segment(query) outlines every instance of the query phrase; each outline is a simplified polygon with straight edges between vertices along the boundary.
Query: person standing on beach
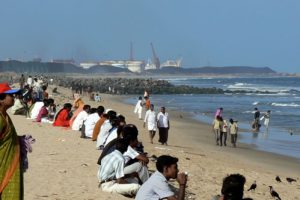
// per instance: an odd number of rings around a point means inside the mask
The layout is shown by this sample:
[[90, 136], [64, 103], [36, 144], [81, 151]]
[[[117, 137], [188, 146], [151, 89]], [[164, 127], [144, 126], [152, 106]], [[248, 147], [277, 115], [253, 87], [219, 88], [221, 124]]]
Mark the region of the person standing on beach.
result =
[[217, 118], [217, 116], [222, 117], [223, 109], [221, 106], [220, 108], [218, 108], [215, 114], [215, 118]]
[[261, 126], [259, 121], [260, 119], [260, 110], [259, 112], [258, 108], [254, 108], [254, 121], [252, 126], [253, 130], [254, 131], [258, 132], [260, 127]]
[[223, 121], [222, 126], [222, 128], [220, 134], [220, 145], [221, 147], [224, 143], [224, 146], [228, 145], [226, 143], [227, 139], [227, 135], [228, 125], [226, 120], [223, 120], [222, 116], [221, 118], [222, 123]]
[[271, 112], [269, 109], [264, 115], [262, 118], [264, 119], [264, 124], [266, 128], [266, 131], [268, 131], [269, 124], [270, 120], [270, 116]]
[[149, 110], [146, 112], [143, 126], [145, 129], [146, 122], [147, 124], [148, 129], [149, 133], [150, 141], [153, 145], [153, 139], [155, 135], [157, 127], [156, 116], [156, 114], [154, 110], [154, 106], [152, 103], [150, 106], [150, 110]]
[[7, 200], [20, 200], [24, 199], [23, 188], [23, 173], [21, 167], [21, 159], [20, 142], [17, 133], [13, 124], [7, 112], [8, 109], [13, 106], [14, 102], [14, 94], [20, 90], [15, 90], [11, 89], [7, 83], [1, 83], [0, 86], [0, 156], [1, 160], [0, 165], [0, 199]]
[[142, 113], [143, 107], [142, 97], [141, 96], [139, 97], [134, 110], [134, 113], [138, 113], [138, 117], [141, 121], [142, 117]]
[[212, 125], [213, 127], [213, 133], [214, 131], [216, 145], [219, 145], [220, 135], [222, 128], [223, 122], [221, 120], [223, 119], [218, 115], [213, 121]]
[[[158, 158], [156, 164], [157, 171], [153, 173], [151, 177], [141, 186], [136, 196], [135, 200], [157, 200], [161, 199], [176, 200], [185, 200], [185, 190], [187, 182], [187, 175], [184, 173], [179, 173], [177, 162], [178, 162], [178, 158], [172, 157], [167, 155], [163, 155]], [[171, 189], [168, 183], [169, 179], [176, 179], [179, 185], [179, 189], [177, 195], [175, 195], [174, 190]]]
[[150, 108], [151, 103], [150, 100], [149, 96], [145, 96], [147, 97], [144, 97], [145, 101], [145, 109], [147, 112]]
[[237, 137], [238, 131], [238, 127], [237, 122], [239, 121], [231, 119], [229, 120], [230, 124], [230, 128], [231, 142], [234, 148], [235, 146], [236, 148]]
[[169, 116], [167, 112], [166, 111], [165, 107], [161, 107], [161, 111], [158, 113], [157, 118], [157, 126], [159, 129], [159, 142], [163, 145], [167, 145], [168, 135], [168, 134], [170, 127]]

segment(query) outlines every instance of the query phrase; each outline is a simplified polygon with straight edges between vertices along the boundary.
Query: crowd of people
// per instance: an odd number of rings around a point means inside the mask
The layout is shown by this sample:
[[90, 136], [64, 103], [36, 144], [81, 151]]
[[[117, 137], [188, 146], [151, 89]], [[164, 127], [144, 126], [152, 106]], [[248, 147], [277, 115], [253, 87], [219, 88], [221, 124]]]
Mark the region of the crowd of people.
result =
[[[29, 76], [27, 81], [20, 82], [21, 90], [12, 90], [8, 84], [0, 84], [0, 139], [1, 145], [9, 141], [11, 152], [1, 150], [0, 155], [6, 160], [0, 164], [0, 199], [16, 199], [17, 196], [21, 198], [23, 194], [22, 161], [19, 160], [20, 152], [17, 134], [9, 117], [6, 112], [11, 107], [12, 114], [17, 115], [23, 115], [37, 123], [50, 123], [56, 127], [64, 127], [79, 132], [81, 138], [95, 141], [96, 145], [95, 149], [100, 150], [100, 155], [98, 161], [99, 166], [97, 175], [99, 182], [99, 186], [104, 192], [116, 193], [131, 197], [135, 197], [136, 200], [155, 199], [177, 199], [181, 200], [185, 198], [185, 192], [188, 176], [186, 173], [179, 173], [177, 162], [178, 158], [167, 155], [162, 155], [155, 158], [156, 166], [156, 171], [151, 174], [148, 169], [149, 157], [145, 151], [143, 145], [138, 138], [139, 132], [137, 128], [134, 124], [126, 124], [126, 120], [125, 116], [117, 114], [117, 111], [106, 109], [100, 105], [96, 108], [84, 103], [80, 95], [75, 92], [73, 96], [74, 100], [73, 104], [69, 103], [65, 103], [61, 109], [56, 105], [54, 99], [50, 98], [47, 91], [48, 81], [43, 79], [43, 77], [33, 77]], [[157, 115], [154, 109], [154, 105], [150, 103], [149, 93], [145, 92], [144, 98], [139, 98], [135, 108], [138, 118], [142, 119], [143, 108], [145, 112], [143, 124], [148, 128], [150, 141], [152, 144], [157, 128], [159, 131], [159, 142], [163, 145], [167, 145], [168, 137], [168, 132], [170, 128], [169, 116], [165, 107], [161, 107]], [[231, 140], [234, 147], [236, 147], [238, 129], [237, 120], [229, 119], [229, 125], [222, 117], [222, 107], [217, 111], [213, 126], [217, 145], [226, 146], [227, 132], [231, 135]], [[222, 190], [222, 196], [215, 199], [231, 199], [227, 197], [234, 195], [239, 197], [235, 199], [242, 199], [245, 180], [241, 175], [234, 175], [225, 177]], [[178, 182], [179, 188], [176, 192], [169, 186], [168, 181], [175, 178]]]

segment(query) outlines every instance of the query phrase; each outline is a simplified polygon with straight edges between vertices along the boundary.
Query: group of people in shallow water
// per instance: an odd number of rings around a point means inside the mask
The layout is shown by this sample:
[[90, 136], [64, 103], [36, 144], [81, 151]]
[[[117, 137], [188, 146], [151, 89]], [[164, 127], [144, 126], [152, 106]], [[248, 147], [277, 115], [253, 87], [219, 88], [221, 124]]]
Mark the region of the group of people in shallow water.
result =
[[[22, 114], [32, 119], [34, 114], [38, 113], [36, 118], [34, 118], [34, 122], [39, 122], [51, 123], [55, 126], [68, 128], [81, 132], [80, 137], [85, 138], [89, 138], [96, 142], [96, 149], [100, 150], [98, 161], [99, 167], [97, 175], [99, 182], [99, 186], [104, 192], [116, 193], [133, 197], [138, 200], [155, 199], [177, 199], [181, 200], [185, 199], [185, 190], [188, 178], [186, 173], [179, 173], [178, 164], [177, 166], [178, 158], [167, 155], [162, 155], [158, 157], [152, 157], [156, 163], [156, 171], [151, 176], [147, 166], [149, 162], [149, 157], [142, 144], [138, 139], [139, 132], [136, 126], [132, 124], [126, 124], [125, 116], [121, 115], [117, 115], [117, 112], [100, 106], [93, 108], [89, 105], [85, 104], [79, 95], [74, 94], [74, 103], [65, 103], [62, 109], [56, 112], [56, 107], [53, 100], [49, 98], [34, 98], [30, 106], [26, 105], [25, 112]], [[20, 99], [28, 93], [27, 89], [19, 90], [12, 90], [8, 84], [0, 84], [0, 155], [3, 160], [0, 164], [0, 199], [23, 199], [23, 184], [24, 160], [22, 150], [29, 151], [30, 143], [28, 139], [26, 144], [20, 140], [10, 119], [6, 111], [16, 103], [18, 94]], [[229, 197], [236, 196], [236, 199], [242, 199], [245, 180], [242, 175], [230, 175], [224, 179], [221, 195], [215, 199], [230, 199]], [[148, 127], [151, 143], [155, 133], [153, 127], [155, 123], [160, 128], [162, 128], [161, 123], [168, 126], [163, 128], [169, 129], [169, 119], [166, 114], [165, 108], [161, 107], [162, 118], [158, 115], [153, 114], [154, 106], [150, 104], [149, 110], [146, 112], [144, 124], [148, 123]], [[180, 188], [176, 191], [169, 186], [168, 181], [171, 179], [176, 179]], [[221, 116], [219, 114], [216, 119], [220, 120]], [[166, 141], [160, 142], [166, 145]]]
[[[223, 109], [221, 106], [220, 108], [218, 108], [215, 114], [215, 117], [212, 124], [213, 130], [213, 131], [215, 138], [216, 145], [225, 146], [227, 146], [227, 136], [229, 132], [231, 140], [232, 147], [236, 147], [239, 127], [238, 129], [238, 121], [234, 119], [230, 118], [229, 123], [222, 117]], [[253, 132], [257, 132], [259, 131], [261, 126], [260, 121], [264, 120], [264, 124], [266, 128], [266, 131], [268, 131], [271, 111], [269, 109], [261, 118], [260, 116], [260, 112], [258, 108], [254, 108], [254, 119], [252, 123], [252, 128]]]

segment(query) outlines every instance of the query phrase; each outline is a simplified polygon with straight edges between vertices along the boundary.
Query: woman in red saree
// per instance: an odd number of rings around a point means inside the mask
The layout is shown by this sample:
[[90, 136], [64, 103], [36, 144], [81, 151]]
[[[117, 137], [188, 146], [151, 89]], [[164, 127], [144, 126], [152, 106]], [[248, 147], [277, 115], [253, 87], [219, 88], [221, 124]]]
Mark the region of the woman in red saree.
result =
[[68, 127], [69, 127], [70, 113], [72, 106], [70, 103], [66, 103], [66, 105], [65, 103], [63, 109], [60, 110], [56, 116], [55, 120], [53, 124], [53, 126]]
[[20, 145], [18, 137], [12, 121], [7, 113], [7, 109], [14, 105], [14, 94], [20, 90], [15, 90], [11, 89], [7, 83], [0, 83], [0, 159], [0, 199], [5, 200], [7, 199], [12, 200], [23, 200], [24, 197], [23, 192], [23, 173], [21, 169], [21, 160]]

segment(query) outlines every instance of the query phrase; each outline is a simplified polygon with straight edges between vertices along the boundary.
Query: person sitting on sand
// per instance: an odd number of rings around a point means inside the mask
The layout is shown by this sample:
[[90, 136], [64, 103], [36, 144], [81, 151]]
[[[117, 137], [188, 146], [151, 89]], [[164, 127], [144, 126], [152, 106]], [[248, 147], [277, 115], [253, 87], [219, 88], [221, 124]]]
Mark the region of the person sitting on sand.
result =
[[100, 133], [101, 127], [105, 121], [106, 121], [108, 117], [106, 113], [103, 113], [100, 119], [97, 121], [93, 130], [92, 141], [97, 141], [97, 138], [99, 134]]
[[96, 95], [94, 97], [94, 101], [96, 102], [100, 102], [101, 100], [101, 98], [99, 94], [97, 92]]
[[156, 116], [156, 114], [154, 110], [154, 106], [152, 103], [150, 106], [150, 110], [149, 110], [146, 112], [143, 126], [145, 129], [146, 122], [147, 124], [148, 129], [149, 133], [150, 141], [153, 145], [153, 139], [155, 135], [157, 127]]
[[[187, 180], [187, 174], [183, 173], [178, 174], [179, 170], [177, 165], [178, 159], [167, 155], [163, 155], [158, 158], [156, 164], [157, 171], [141, 186], [136, 196], [135, 200], [150, 200], [148, 199], [155, 200], [164, 199], [181, 200], [185, 200], [185, 191]], [[171, 189], [168, 183], [169, 179], [176, 179], [179, 184], [179, 190], [176, 195]]]
[[244, 191], [244, 185], [246, 181], [245, 177], [243, 175], [237, 174], [231, 174], [223, 179], [223, 183], [221, 191], [221, 195], [214, 196], [212, 200], [252, 200], [249, 198], [243, 199]]
[[48, 100], [49, 99], [44, 99], [43, 102], [44, 104], [39, 111], [37, 118], [36, 116], [35, 122], [47, 122], [48, 118], [48, 113], [49, 113], [47, 108], [48, 108], [49, 105]]
[[100, 133], [98, 134], [96, 146], [97, 149], [101, 149], [101, 151], [104, 147], [105, 142], [106, 144], [106, 138], [108, 137], [109, 131], [110, 129], [111, 131], [112, 126], [110, 122], [113, 118], [116, 118], [117, 113], [115, 111], [111, 110], [107, 112], [107, 118], [102, 125], [100, 131]]
[[116, 143], [116, 149], [111, 153], [107, 155], [102, 159], [101, 164], [98, 171], [98, 179], [100, 183], [99, 186], [105, 192], [116, 193], [128, 196], [133, 196], [136, 194], [140, 187], [137, 180], [138, 174], [135, 172], [131, 174], [125, 174], [124, 171], [125, 159], [122, 154], [128, 149], [128, 142], [124, 139], [118, 139]]
[[63, 107], [57, 114], [54, 120], [53, 126], [68, 127], [69, 127], [70, 113], [72, 108], [72, 104], [68, 103], [65, 103]]
[[135, 125], [131, 124], [128, 124], [123, 127], [122, 133], [122, 137], [127, 140], [127, 141], [129, 145], [126, 152], [123, 155], [125, 159], [125, 164], [124, 173], [126, 174], [130, 174], [134, 172], [138, 173], [139, 179], [142, 183], [146, 182], [148, 180], [149, 176], [147, 165], [149, 162], [149, 160], [144, 153], [136, 151], [139, 144], [138, 137], [138, 130]]
[[44, 102], [42, 101], [39, 101], [35, 102], [32, 106], [32, 108], [30, 112], [30, 118], [34, 120], [36, 119], [39, 113], [39, 112], [44, 105]]
[[26, 117], [28, 110], [28, 108], [26, 104], [23, 100], [22, 94], [15, 94], [15, 100], [14, 104], [11, 108], [11, 111], [13, 115], [25, 115]]
[[237, 140], [238, 128], [237, 120], [230, 119], [229, 121], [230, 123], [229, 127], [231, 138], [231, 142], [234, 148], [235, 147], [236, 147]]
[[74, 121], [72, 125], [72, 130], [76, 130], [77, 131], [81, 130], [82, 127], [84, 122], [87, 120], [89, 113], [88, 115], [90, 108], [91, 110], [91, 106], [89, 105], [85, 105], [84, 104], [83, 109], [77, 116]]
[[98, 106], [96, 113], [94, 113], [89, 115], [84, 123], [85, 127], [85, 137], [90, 138], [92, 138], [93, 130], [95, 126], [95, 125], [97, 122], [101, 117], [104, 111], [105, 110], [103, 106]]
[[74, 122], [74, 121], [80, 112], [83, 110], [84, 104], [83, 100], [80, 97], [80, 95], [77, 95], [75, 100], [73, 104], [73, 108], [76, 110], [73, 112], [73, 114], [69, 122], [70, 123], [70, 127], [72, 127], [72, 126]]

